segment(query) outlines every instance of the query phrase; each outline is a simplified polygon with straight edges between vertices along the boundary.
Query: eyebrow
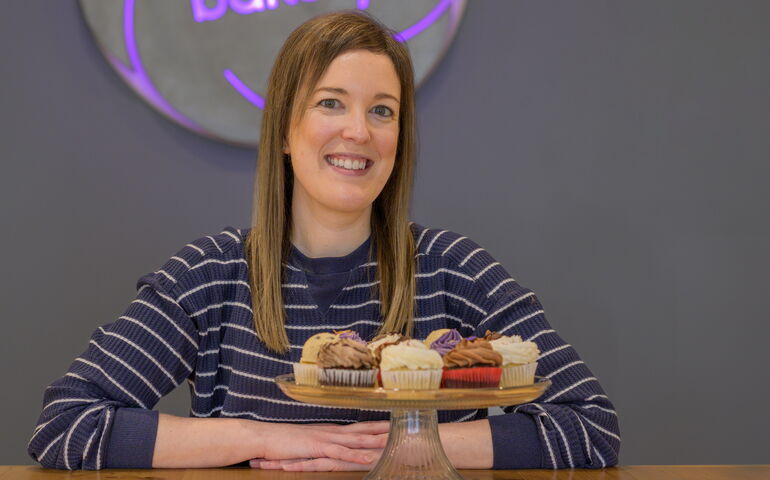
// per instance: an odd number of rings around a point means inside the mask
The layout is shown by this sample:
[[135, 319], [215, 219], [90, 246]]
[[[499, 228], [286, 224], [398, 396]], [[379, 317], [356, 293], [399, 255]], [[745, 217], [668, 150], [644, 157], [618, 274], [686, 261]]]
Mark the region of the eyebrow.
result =
[[[322, 87], [315, 90], [314, 94], [320, 91], [326, 91], [342, 95], [348, 95], [348, 93], [345, 89], [334, 87]], [[393, 100], [397, 103], [400, 103], [399, 99], [392, 95], [384, 92], [380, 92], [375, 95], [374, 98], [377, 99], [385, 98], [389, 98]]]

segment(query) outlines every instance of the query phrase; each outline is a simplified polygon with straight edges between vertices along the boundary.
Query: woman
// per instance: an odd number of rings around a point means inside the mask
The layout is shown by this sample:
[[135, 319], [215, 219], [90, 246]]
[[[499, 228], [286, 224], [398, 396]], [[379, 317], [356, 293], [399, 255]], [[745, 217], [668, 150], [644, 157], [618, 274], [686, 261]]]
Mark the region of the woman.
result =
[[[251, 467], [292, 470], [369, 469], [383, 449], [388, 427], [385, 413], [305, 405], [283, 396], [272, 381], [276, 375], [290, 372], [307, 337], [323, 331], [354, 329], [364, 338], [397, 330], [421, 339], [437, 328], [457, 328], [464, 335], [481, 335], [488, 329], [536, 341], [541, 351], [537, 374], [550, 377], [554, 384], [539, 402], [523, 405], [487, 420], [485, 411], [440, 411], [440, 434], [449, 458], [457, 468], [599, 467], [616, 464], [619, 441], [615, 411], [588, 368], [548, 325], [535, 295], [517, 284], [493, 258], [470, 239], [445, 230], [432, 230], [407, 221], [413, 171], [415, 134], [413, 73], [408, 52], [384, 27], [361, 13], [338, 13], [318, 17], [303, 24], [289, 36], [271, 73], [260, 141], [253, 228], [247, 231], [230, 228], [187, 244], [160, 269], [139, 279], [137, 297], [118, 320], [94, 331], [88, 350], [75, 360], [67, 374], [46, 389], [43, 410], [28, 447], [30, 455], [46, 467], [72, 469], [224, 466], [251, 460]], [[151, 411], [159, 399], [187, 378], [192, 396], [191, 418], [182, 418]]]

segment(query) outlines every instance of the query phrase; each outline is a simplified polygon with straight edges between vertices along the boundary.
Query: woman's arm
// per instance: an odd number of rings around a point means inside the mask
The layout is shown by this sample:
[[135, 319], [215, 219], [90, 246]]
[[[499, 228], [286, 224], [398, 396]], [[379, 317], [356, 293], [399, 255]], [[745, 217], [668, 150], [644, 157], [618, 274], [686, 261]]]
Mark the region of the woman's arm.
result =
[[351, 425], [302, 425], [262, 422], [245, 419], [227, 418], [186, 418], [160, 414], [152, 464], [152, 468], [204, 468], [230, 465], [254, 458], [261, 458], [273, 460], [324, 457], [359, 464], [370, 464], [377, 456], [365, 449], [382, 449], [386, 443], [387, 422], [367, 422]]

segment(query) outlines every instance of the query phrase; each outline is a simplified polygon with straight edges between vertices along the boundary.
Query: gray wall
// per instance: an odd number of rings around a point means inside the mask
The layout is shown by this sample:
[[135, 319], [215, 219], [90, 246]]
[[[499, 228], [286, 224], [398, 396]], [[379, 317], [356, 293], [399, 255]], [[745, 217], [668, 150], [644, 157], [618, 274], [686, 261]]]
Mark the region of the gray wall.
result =
[[[768, 365], [770, 239], [768, 178], [770, 174], [770, 2], [765, 0], [595, 1], [472, 1], [452, 49], [418, 96], [421, 146], [413, 208], [416, 222], [461, 232], [487, 248], [524, 285], [537, 291], [555, 328], [576, 347], [602, 383], [619, 411], [623, 441], [621, 460], [624, 464], [769, 463]], [[0, 32], [2, 81], [0, 131], [3, 274], [0, 278], [0, 312], [4, 325], [1, 359], [3, 430], [0, 440], [0, 464], [30, 464], [24, 449], [41, 407], [44, 387], [64, 373], [98, 325], [113, 321], [133, 297], [135, 279], [160, 265], [186, 242], [227, 225], [248, 225], [255, 153], [202, 139], [168, 122], [142, 103], [108, 66], [95, 47], [74, 1], [29, 0], [4, 3]], [[186, 387], [161, 400], [159, 410], [185, 416], [189, 403]]]

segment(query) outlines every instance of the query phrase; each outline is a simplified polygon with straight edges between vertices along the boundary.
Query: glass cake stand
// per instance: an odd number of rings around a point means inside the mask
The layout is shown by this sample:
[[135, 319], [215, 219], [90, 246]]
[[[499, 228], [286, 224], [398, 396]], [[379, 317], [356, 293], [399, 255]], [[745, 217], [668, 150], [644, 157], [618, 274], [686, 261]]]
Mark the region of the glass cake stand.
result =
[[437, 410], [457, 410], [516, 405], [529, 402], [541, 396], [551, 384], [550, 380], [537, 376], [534, 384], [508, 388], [486, 388], [419, 390], [299, 385], [295, 383], [293, 373], [276, 377], [275, 381], [286, 395], [298, 401], [312, 404], [363, 409], [391, 411], [390, 428], [387, 444], [380, 459], [364, 480], [439, 480], [459, 480], [464, 479], [450, 463], [442, 447], [438, 432]]

